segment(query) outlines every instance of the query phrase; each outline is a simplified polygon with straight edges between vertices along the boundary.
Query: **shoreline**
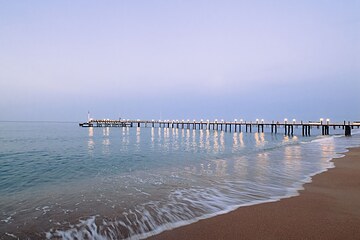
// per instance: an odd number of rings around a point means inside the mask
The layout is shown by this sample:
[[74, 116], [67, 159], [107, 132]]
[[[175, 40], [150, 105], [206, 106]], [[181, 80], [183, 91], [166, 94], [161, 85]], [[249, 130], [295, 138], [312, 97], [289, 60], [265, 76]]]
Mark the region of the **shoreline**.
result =
[[201, 220], [194, 223], [163, 232], [148, 238], [149, 239], [258, 239], [355, 239], [360, 236], [360, 147], [355, 148], [349, 148], [344, 157], [331, 159], [335, 166], [313, 176], [311, 182], [303, 185], [304, 190], [299, 190], [299, 195], [293, 197], [281, 199], [280, 201], [270, 202], [241, 207], [233, 211], [210, 218]]

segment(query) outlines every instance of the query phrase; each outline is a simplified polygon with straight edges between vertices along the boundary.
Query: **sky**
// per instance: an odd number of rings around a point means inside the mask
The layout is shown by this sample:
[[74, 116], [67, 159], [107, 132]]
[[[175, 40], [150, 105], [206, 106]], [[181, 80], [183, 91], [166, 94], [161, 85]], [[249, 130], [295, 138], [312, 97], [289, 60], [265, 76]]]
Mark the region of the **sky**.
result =
[[23, 0], [16, 1], [0, 0], [0, 121], [86, 121], [88, 110], [93, 118], [128, 119], [216, 119], [272, 120], [295, 119], [307, 121], [329, 118], [334, 121], [360, 120], [360, 1], [306, 0], [302, 1], [288, 0], [284, 1], [178, 0], [57, 1]]

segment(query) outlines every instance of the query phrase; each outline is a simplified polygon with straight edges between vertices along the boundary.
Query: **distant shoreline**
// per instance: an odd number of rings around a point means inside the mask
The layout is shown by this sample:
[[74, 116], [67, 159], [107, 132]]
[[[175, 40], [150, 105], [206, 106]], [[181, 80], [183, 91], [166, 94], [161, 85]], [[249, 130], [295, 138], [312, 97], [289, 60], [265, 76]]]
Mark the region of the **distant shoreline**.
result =
[[77, 121], [59, 121], [43, 120], [44, 121], [38, 120], [0, 120], [0, 122], [18, 123], [73, 123], [77, 124], [79, 122]]

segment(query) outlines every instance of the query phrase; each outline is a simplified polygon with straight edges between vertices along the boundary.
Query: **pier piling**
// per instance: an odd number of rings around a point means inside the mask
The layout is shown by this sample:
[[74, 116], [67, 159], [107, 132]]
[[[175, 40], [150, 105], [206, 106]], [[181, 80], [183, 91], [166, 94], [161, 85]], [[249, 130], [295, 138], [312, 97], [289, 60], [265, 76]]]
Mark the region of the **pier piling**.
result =
[[198, 129], [219, 130], [227, 132], [237, 131], [241, 132], [242, 125], [245, 125], [245, 131], [252, 133], [252, 127], [257, 127], [257, 133], [264, 132], [264, 127], [268, 127], [271, 129], [271, 133], [277, 133], [278, 128], [284, 127], [285, 135], [294, 135], [294, 127], [297, 128], [302, 127], [301, 132], [302, 136], [310, 136], [312, 127], [320, 128], [321, 126], [320, 134], [325, 135], [330, 135], [330, 128], [336, 129], [343, 128], [346, 136], [351, 136], [351, 130], [360, 127], [360, 122], [354, 122], [330, 123], [327, 121], [326, 123], [320, 122], [310, 122], [306, 123], [302, 121], [299, 124], [294, 121], [290, 123], [286, 122], [282, 123], [272, 121], [271, 123], [257, 122], [254, 123], [250, 122], [229, 122], [223, 121], [219, 122], [216, 120], [212, 122], [208, 120], [205, 124], [203, 120], [199, 121], [187, 121], [171, 120], [173, 121], [166, 120], [164, 121], [160, 120], [156, 121], [154, 120], [150, 121], [136, 120], [112, 120], [106, 119], [102, 120], [90, 120], [87, 122], [79, 123], [79, 126], [84, 127], [139, 127], [137, 128], [151, 126], [152, 128], [156, 127], [163, 128], [184, 128], [196, 130]]

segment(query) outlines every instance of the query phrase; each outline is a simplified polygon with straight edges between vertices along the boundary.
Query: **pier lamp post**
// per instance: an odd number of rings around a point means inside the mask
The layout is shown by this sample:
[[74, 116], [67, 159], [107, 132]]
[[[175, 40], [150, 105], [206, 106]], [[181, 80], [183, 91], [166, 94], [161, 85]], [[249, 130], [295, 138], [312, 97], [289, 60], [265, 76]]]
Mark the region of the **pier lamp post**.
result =
[[259, 119], [256, 119], [256, 124], [260, 123], [259, 122]]
[[216, 124], [218, 121], [217, 119], [214, 120]]
[[240, 119], [240, 123], [243, 123], [243, 119]]
[[209, 119], [207, 119], [207, 123], [209, 123]]
[[221, 119], [222, 124], [224, 121], [224, 119]]
[[263, 124], [264, 123], [264, 119], [261, 119], [261, 123]]
[[323, 118], [320, 118], [320, 123], [322, 126], [323, 122]]
[[284, 118], [284, 123], [287, 124], [288, 120], [287, 118]]
[[296, 122], [296, 119], [293, 119], [293, 124], [297, 123]]
[[237, 119], [234, 119], [235, 124], [237, 121]]
[[330, 119], [328, 117], [326, 120], [327, 125], [328, 124], [330, 123]]
[[185, 120], [182, 120], [182, 124], [184, 121]]

